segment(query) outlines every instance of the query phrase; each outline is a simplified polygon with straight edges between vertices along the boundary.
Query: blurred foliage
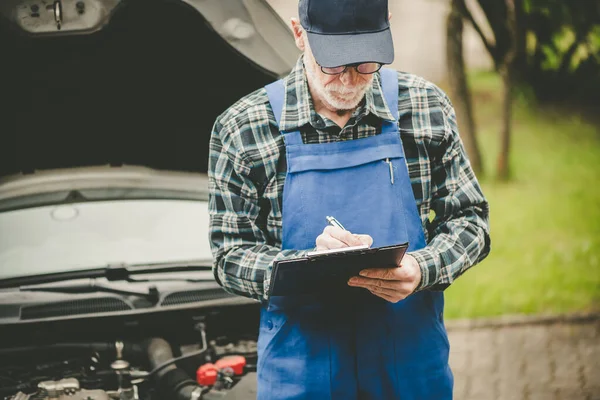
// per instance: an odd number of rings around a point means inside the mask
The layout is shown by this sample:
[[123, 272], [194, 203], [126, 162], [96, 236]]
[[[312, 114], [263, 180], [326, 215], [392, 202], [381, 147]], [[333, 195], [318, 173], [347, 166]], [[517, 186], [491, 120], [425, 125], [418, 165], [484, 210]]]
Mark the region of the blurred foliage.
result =
[[[477, 0], [493, 33], [493, 38], [487, 37], [468, 9], [464, 10], [465, 17], [472, 23], [482, 38], [498, 70], [502, 64], [508, 52], [516, 48], [512, 75], [520, 87], [529, 87], [538, 100], [573, 104], [598, 106], [600, 102], [600, 26], [600, 1], [596, 0]], [[515, 5], [516, 32], [511, 32], [507, 2]]]
[[[511, 159], [513, 178], [510, 182], [499, 182], [488, 179], [481, 180], [483, 190], [490, 203], [492, 250], [489, 256], [458, 279], [446, 292], [446, 318], [482, 317], [509, 314], [563, 313], [577, 311], [600, 311], [600, 198], [600, 171], [598, 167], [600, 156], [600, 133], [596, 127], [577, 115], [566, 111], [562, 107], [531, 105], [525, 97], [516, 96], [514, 107], [514, 143]], [[476, 108], [475, 113], [486, 168], [491, 170], [494, 156], [498, 151], [497, 133], [502, 123], [502, 117], [498, 112], [502, 100], [500, 76], [492, 72], [480, 72], [469, 76]]]
[[582, 103], [600, 100], [598, 93], [600, 89], [600, 1], [590, 0], [522, 0], [524, 17], [519, 21], [523, 26], [520, 30], [521, 37], [516, 39], [525, 43], [517, 57], [516, 65], [520, 78], [531, 85], [537, 97], [541, 100], [578, 102]]

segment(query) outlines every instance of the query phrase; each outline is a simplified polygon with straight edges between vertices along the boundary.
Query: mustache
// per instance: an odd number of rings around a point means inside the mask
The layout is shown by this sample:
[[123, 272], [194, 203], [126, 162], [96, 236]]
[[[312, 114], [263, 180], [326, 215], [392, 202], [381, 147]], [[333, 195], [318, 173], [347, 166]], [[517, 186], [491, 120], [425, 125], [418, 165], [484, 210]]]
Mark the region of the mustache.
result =
[[341, 95], [356, 95], [363, 92], [370, 86], [366, 84], [354, 87], [355, 88], [349, 88], [343, 85], [337, 83], [333, 83], [326, 86], [325, 88], [328, 92], [332, 92]]

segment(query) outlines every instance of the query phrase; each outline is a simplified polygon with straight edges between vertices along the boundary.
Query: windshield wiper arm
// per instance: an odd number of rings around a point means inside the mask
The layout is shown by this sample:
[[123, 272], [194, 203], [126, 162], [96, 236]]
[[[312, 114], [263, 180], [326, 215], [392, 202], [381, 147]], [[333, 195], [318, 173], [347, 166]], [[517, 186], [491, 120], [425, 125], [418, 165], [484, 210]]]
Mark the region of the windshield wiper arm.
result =
[[[194, 271], [208, 271], [212, 270], [212, 266], [206, 262], [192, 262], [178, 262], [170, 263], [148, 264], [139, 265], [121, 264], [113, 264], [104, 269], [104, 273], [103, 277], [110, 281], [125, 281], [134, 282], [145, 281], [132, 278], [132, 276], [139, 275], [157, 274], [164, 273], [189, 272]], [[195, 282], [199, 281], [189, 278], [183, 278], [179, 280]]]
[[212, 271], [212, 264], [210, 260], [190, 260], [190, 261], [150, 264], [119, 264], [109, 265], [108, 267], [92, 268], [37, 275], [8, 278], [0, 280], [0, 289], [5, 288], [12, 288], [27, 285], [33, 285], [79, 279], [105, 278], [109, 281], [127, 281], [131, 282], [140, 281], [132, 278], [137, 275], [143, 275], [167, 273], [199, 271]]
[[62, 282], [46, 284], [23, 286], [18, 287], [20, 291], [50, 292], [63, 293], [71, 293], [75, 294], [101, 292], [113, 293], [123, 295], [131, 295], [146, 298], [155, 305], [159, 299], [159, 293], [155, 285], [150, 286], [147, 291], [137, 291], [118, 288], [96, 282], [96, 279], [89, 279], [85, 282], [78, 282], [64, 283]]

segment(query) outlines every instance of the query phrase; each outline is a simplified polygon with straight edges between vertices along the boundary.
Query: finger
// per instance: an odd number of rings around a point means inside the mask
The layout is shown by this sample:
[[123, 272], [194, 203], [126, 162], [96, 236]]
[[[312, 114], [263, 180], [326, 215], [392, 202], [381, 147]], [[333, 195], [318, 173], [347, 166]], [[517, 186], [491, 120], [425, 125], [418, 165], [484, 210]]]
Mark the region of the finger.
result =
[[324, 231], [325, 234], [328, 234], [333, 237], [347, 244], [347, 246], [357, 246], [362, 244], [360, 240], [354, 235], [350, 232], [342, 229], [338, 227], [331, 226], [327, 226]]
[[316, 245], [316, 250], [337, 249], [341, 248], [348, 247], [348, 245], [341, 241], [331, 236], [324, 234], [317, 236]]
[[397, 267], [395, 268], [370, 268], [360, 271], [360, 276], [379, 279], [388, 280], [395, 280], [407, 282], [411, 282], [417, 279], [418, 274], [416, 273], [418, 272], [415, 268], [405, 267]]
[[402, 280], [406, 279], [405, 272], [402, 268], [398, 267], [394, 268], [370, 268], [360, 271], [360, 276], [367, 278], [379, 279], [386, 280]]
[[373, 238], [369, 235], [364, 235], [358, 234], [354, 236], [357, 237], [361, 243], [362, 244], [364, 244], [370, 247], [372, 246], [373, 242]]
[[412, 286], [404, 284], [400, 286], [392, 289], [384, 287], [378, 286], [361, 286], [370, 291], [378, 293], [382, 293], [393, 297], [400, 298], [405, 298], [413, 292], [413, 288]]
[[379, 294], [391, 297], [398, 297], [398, 291], [386, 288], [370, 286], [371, 287], [363, 287], [366, 289], [375, 294]]
[[393, 296], [391, 296], [386, 294], [373, 291], [370, 291], [372, 294], [385, 300], [391, 303], [396, 303], [401, 300], [400, 298]]
[[353, 286], [358, 286], [367, 288], [372, 287], [381, 287], [393, 290], [397, 289], [400, 283], [399, 281], [386, 280], [374, 278], [356, 277], [352, 277], [348, 283]]
[[382, 289], [386, 291], [390, 291], [394, 293], [400, 293], [407, 296], [408, 294], [412, 293], [414, 285], [408, 282], [394, 281], [388, 281], [381, 279], [361, 280], [362, 278], [357, 278], [357, 280], [353, 280], [351, 279], [348, 283], [348, 285], [353, 286], [360, 287], [371, 290], [375, 288]]
[[393, 281], [376, 279], [360, 277], [354, 277], [349, 280], [348, 284], [351, 286], [360, 287], [370, 290], [377, 289], [383, 289], [389, 293], [389, 291], [399, 294], [405, 297], [411, 294], [414, 290], [417, 284], [413, 281], [408, 282], [404, 281]]
[[401, 293], [393, 292], [394, 293], [385, 292], [381, 289], [372, 289], [374, 290], [369, 290], [371, 293], [388, 301], [391, 302], [395, 303], [406, 298], [408, 296], [406, 295]]

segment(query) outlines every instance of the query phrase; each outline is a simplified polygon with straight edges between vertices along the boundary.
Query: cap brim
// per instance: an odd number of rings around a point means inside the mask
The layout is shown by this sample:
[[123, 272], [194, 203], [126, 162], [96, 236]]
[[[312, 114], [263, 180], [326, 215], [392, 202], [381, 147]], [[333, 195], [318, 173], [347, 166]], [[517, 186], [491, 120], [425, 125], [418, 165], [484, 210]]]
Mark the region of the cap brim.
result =
[[308, 40], [313, 54], [318, 64], [324, 67], [334, 67], [344, 65], [366, 62], [377, 62], [383, 64], [391, 64], [394, 59], [394, 48], [390, 28], [379, 32], [345, 35], [326, 35], [307, 32]]

